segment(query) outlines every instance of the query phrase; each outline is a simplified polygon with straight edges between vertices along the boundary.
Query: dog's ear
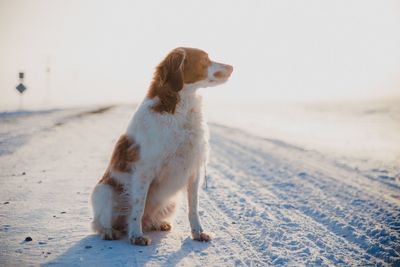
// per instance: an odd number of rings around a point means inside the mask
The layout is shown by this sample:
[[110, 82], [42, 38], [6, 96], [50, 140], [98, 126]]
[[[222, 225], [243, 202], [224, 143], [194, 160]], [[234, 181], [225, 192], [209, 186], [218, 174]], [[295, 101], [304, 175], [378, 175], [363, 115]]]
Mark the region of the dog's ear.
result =
[[176, 106], [180, 100], [178, 91], [182, 90], [184, 84], [183, 77], [183, 72], [184, 62], [186, 54], [185, 50], [181, 48], [177, 48], [170, 52], [164, 59], [156, 68], [153, 78], [152, 82], [149, 89], [148, 96], [150, 98], [158, 97], [159, 101], [151, 108], [157, 112], [163, 112], [174, 113]]
[[176, 92], [180, 91], [183, 87], [184, 82], [183, 81], [183, 67], [186, 53], [184, 49], [178, 48], [170, 52], [166, 57], [160, 64], [158, 67], [158, 72], [160, 76], [161, 83], [169, 89]]

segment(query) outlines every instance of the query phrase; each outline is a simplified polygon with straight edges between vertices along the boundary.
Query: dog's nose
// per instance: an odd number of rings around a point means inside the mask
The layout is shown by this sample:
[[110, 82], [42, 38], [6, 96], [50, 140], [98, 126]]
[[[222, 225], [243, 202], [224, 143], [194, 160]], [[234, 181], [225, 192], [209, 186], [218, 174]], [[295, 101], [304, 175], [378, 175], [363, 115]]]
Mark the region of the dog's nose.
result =
[[233, 66], [229, 65], [227, 65], [226, 63], [225, 68], [229, 75], [233, 72]]

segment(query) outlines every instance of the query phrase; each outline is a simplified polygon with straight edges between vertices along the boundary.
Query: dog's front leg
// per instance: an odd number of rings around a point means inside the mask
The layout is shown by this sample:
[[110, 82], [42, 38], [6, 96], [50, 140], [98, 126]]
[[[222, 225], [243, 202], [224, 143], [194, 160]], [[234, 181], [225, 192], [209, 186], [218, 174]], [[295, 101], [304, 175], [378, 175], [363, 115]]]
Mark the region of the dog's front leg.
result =
[[198, 199], [200, 179], [200, 171], [193, 174], [189, 180], [188, 189], [188, 201], [189, 213], [188, 215], [190, 223], [192, 236], [194, 240], [201, 241], [211, 241], [211, 236], [203, 231], [200, 220], [198, 210]]
[[142, 226], [142, 219], [144, 212], [146, 201], [146, 199], [150, 183], [147, 179], [134, 175], [131, 185], [131, 198], [132, 208], [129, 220], [129, 230], [128, 237], [131, 243], [137, 245], [150, 245], [151, 239], [143, 235]]

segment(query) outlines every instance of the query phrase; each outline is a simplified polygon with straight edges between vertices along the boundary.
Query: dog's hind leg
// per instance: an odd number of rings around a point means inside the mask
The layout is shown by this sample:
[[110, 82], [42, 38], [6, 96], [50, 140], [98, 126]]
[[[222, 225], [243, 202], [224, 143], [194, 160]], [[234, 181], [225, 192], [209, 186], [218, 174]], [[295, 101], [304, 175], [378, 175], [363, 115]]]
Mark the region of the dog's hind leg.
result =
[[171, 218], [175, 212], [176, 208], [176, 199], [171, 199], [170, 201], [163, 206], [159, 208], [157, 212], [153, 216], [152, 220], [152, 224], [150, 230], [155, 231], [169, 231], [173, 228], [172, 227], [171, 223], [169, 222]]
[[93, 210], [94, 215], [92, 225], [93, 230], [99, 233], [102, 239], [107, 240], [112, 240], [118, 238], [117, 233], [113, 231], [112, 225], [113, 221], [113, 208], [114, 204], [113, 189], [109, 184], [97, 184], [93, 191], [91, 198]]

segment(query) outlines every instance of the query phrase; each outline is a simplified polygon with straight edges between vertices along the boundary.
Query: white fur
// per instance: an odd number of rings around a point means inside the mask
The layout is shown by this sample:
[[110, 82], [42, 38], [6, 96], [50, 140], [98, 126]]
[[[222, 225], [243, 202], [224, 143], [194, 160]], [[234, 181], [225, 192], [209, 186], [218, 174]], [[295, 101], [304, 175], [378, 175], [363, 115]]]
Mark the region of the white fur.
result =
[[[122, 215], [128, 215], [128, 238], [133, 239], [143, 237], [143, 231], [142, 226], [159, 224], [166, 220], [174, 210], [178, 193], [186, 188], [188, 195], [189, 217], [192, 233], [201, 234], [203, 230], [198, 213], [198, 192], [203, 168], [207, 162], [208, 154], [208, 128], [202, 112], [202, 97], [197, 93], [197, 88], [212, 86], [222, 83], [227, 79], [216, 80], [213, 73], [224, 70], [229, 78], [231, 67], [223, 64], [212, 62], [208, 70], [208, 76], [205, 80], [188, 85], [186, 83], [179, 93], [180, 99], [173, 114], [155, 112], [151, 109], [159, 102], [158, 98], [145, 98], [136, 111], [126, 131], [126, 135], [134, 140], [140, 147], [140, 157], [135, 163], [132, 171], [128, 173], [111, 172], [111, 176], [124, 186], [126, 193], [119, 197], [119, 201], [125, 201], [130, 212]], [[94, 228], [101, 233], [111, 228], [113, 218], [122, 214], [112, 213], [113, 207], [112, 201], [117, 201], [107, 186], [97, 185], [93, 193], [92, 199], [94, 212]]]
[[94, 217], [92, 226], [93, 230], [112, 236], [112, 221], [113, 213], [112, 215], [113, 209], [113, 189], [109, 185], [103, 184], [97, 184], [94, 190], [92, 195], [91, 200], [93, 204]]
[[[136, 163], [135, 173], [130, 186], [132, 191], [132, 203], [141, 202], [146, 202], [146, 206], [160, 206], [168, 200], [172, 201], [176, 194], [187, 185], [191, 176], [195, 180], [199, 179], [199, 171], [206, 163], [208, 152], [208, 129], [201, 110], [201, 97], [189, 87], [184, 87], [180, 94], [181, 99], [174, 114], [162, 114], [153, 112], [150, 108], [157, 99], [145, 99], [136, 112], [127, 130], [127, 135], [132, 137], [141, 146], [140, 160]], [[131, 223], [128, 235], [133, 238], [143, 234], [139, 223], [135, 223], [143, 214], [143, 207], [139, 205], [133, 205], [130, 221]], [[198, 218], [190, 220], [196, 222], [192, 225], [192, 230], [201, 231], [202, 229]], [[190, 192], [197, 200], [198, 181]], [[154, 187], [148, 189], [153, 181]], [[193, 215], [198, 217], [197, 209]]]

